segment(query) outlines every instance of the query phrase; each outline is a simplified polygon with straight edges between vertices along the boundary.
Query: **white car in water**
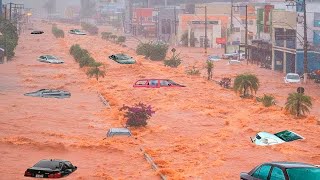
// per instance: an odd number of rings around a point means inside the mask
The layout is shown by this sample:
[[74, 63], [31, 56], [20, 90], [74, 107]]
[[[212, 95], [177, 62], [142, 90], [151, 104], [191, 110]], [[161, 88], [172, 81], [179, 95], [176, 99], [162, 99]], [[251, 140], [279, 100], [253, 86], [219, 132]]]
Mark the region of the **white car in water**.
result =
[[241, 61], [237, 60], [229, 60], [228, 65], [240, 65], [241, 63]]
[[73, 29], [69, 31], [70, 34], [81, 35], [86, 35], [86, 33], [81, 31], [82, 30], [77, 29]]
[[304, 139], [302, 136], [294, 132], [287, 130], [283, 131], [273, 134], [266, 132], [259, 132], [255, 137], [251, 138], [251, 141], [257, 145], [262, 146], [272, 145], [279, 144], [287, 142], [289, 142], [297, 140]]
[[39, 57], [38, 60], [38, 61], [43, 62], [55, 64], [60, 64], [64, 63], [64, 61], [57, 58], [57, 57], [50, 55], [43, 55]]
[[208, 55], [208, 60], [211, 61], [220, 61], [221, 59], [222, 58], [216, 55], [210, 55], [209, 57]]
[[285, 83], [300, 83], [301, 81], [299, 74], [293, 73], [288, 73], [284, 78]]

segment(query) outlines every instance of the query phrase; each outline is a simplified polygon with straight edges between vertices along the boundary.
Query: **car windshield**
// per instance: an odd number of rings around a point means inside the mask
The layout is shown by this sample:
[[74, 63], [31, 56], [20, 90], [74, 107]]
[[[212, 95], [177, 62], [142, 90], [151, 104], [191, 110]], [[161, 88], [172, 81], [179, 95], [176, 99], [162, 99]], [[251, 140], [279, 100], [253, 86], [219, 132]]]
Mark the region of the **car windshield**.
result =
[[300, 139], [302, 139], [302, 137], [297, 135], [297, 134], [294, 133], [287, 130], [281, 132], [274, 134], [274, 135], [286, 142], [294, 141]]
[[308, 180], [319, 180], [320, 178], [320, 168], [291, 168], [286, 170], [288, 174], [290, 180], [301, 180], [299, 179]]
[[261, 138], [257, 133], [256, 138], [256, 139], [260, 140]]
[[41, 161], [34, 165], [34, 167], [45, 168], [49, 168], [53, 170], [59, 168], [60, 166], [58, 161], [54, 161], [44, 160], [42, 161]]
[[215, 59], [219, 59], [221, 57], [217, 56], [211, 56], [208, 58]]
[[116, 56], [120, 59], [126, 60], [132, 58], [124, 54], [117, 54]]
[[169, 83], [173, 85], [180, 85], [171, 80], [168, 80]]
[[300, 79], [299, 75], [293, 75], [289, 74], [291, 75], [287, 75], [287, 79], [292, 79], [296, 80]]
[[49, 59], [56, 59], [56, 57], [49, 55], [45, 56]]

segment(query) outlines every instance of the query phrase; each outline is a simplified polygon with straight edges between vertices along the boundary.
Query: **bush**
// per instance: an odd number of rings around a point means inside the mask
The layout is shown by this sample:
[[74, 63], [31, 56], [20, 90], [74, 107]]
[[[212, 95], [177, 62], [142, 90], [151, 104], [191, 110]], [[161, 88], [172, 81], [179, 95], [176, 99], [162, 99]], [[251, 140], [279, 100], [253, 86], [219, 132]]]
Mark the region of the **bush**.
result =
[[52, 28], [52, 32], [56, 38], [64, 38], [64, 31], [60, 29], [55, 25], [53, 25]]
[[13, 56], [14, 58], [15, 53], [14, 51], [17, 45], [18, 45], [18, 41], [19, 37], [18, 36], [17, 29], [9, 20], [3, 19], [1, 16], [0, 19], [0, 31], [2, 34], [2, 36], [0, 38], [0, 48], [2, 48], [4, 49], [8, 60], [10, 60]]
[[143, 42], [139, 43], [137, 47], [136, 52], [138, 55], [143, 55], [147, 58], [149, 58], [151, 53], [151, 42], [145, 43], [141, 43]]
[[126, 126], [134, 126], [136, 127], [145, 126], [147, 125], [147, 120], [151, 118], [152, 114], [156, 113], [154, 112], [156, 111], [152, 111], [152, 107], [150, 105], [148, 106], [140, 102], [141, 103], [136, 104], [132, 107], [126, 106], [124, 105], [121, 109], [120, 107], [120, 111], [125, 111], [125, 118], [127, 118]]
[[148, 42], [146, 43], [140, 43], [137, 47], [136, 51], [138, 55], [143, 55], [147, 58], [150, 58], [150, 60], [159, 61], [161, 61], [165, 59], [168, 49], [168, 45], [166, 44], [161, 43], [157, 42], [156, 43], [152, 42]]
[[95, 61], [94, 58], [91, 57], [89, 52], [85, 49], [83, 49], [77, 44], [70, 46], [70, 48], [69, 53], [74, 57], [75, 61], [79, 63], [80, 68], [85, 67], [90, 67], [86, 73], [88, 77], [95, 77], [97, 80], [98, 82], [99, 78], [100, 77], [105, 77], [105, 71], [100, 69], [99, 67], [102, 66], [102, 63], [98, 62]]
[[110, 39], [114, 41], [116, 40], [117, 36], [118, 35], [110, 35]]
[[187, 75], [200, 75], [200, 70], [195, 68], [195, 66], [193, 66], [192, 69], [188, 69], [186, 72]]
[[81, 23], [81, 25], [82, 29], [83, 29], [89, 33], [89, 34], [94, 35], [98, 34], [98, 27], [94, 25], [87, 23]]
[[125, 42], [126, 41], [126, 37], [124, 36], [119, 36], [117, 40], [117, 42], [121, 44]]
[[182, 61], [179, 56], [179, 54], [175, 55], [174, 53], [173, 55], [169, 60], [165, 60], [164, 63], [165, 66], [175, 67], [175, 68], [179, 66], [180, 65]]
[[111, 32], [103, 32], [101, 33], [102, 39], [107, 40], [109, 39], [112, 34]]
[[263, 94], [265, 95], [261, 98], [257, 97], [257, 101], [260, 102], [262, 102], [265, 107], [269, 107], [275, 104], [275, 100], [274, 96], [270, 95]]

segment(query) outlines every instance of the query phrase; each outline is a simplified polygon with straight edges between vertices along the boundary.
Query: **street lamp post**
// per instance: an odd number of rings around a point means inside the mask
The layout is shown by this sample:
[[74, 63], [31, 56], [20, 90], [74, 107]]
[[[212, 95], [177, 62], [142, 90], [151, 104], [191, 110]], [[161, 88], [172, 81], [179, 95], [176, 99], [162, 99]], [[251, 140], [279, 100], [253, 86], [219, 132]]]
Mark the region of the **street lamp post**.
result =
[[[307, 21], [306, 8], [307, 8], [306, 4], [306, 0], [299, 1], [293, 0], [285, 0], [290, 3], [286, 6], [295, 6], [299, 5], [302, 9], [303, 7], [304, 21], [304, 25], [303, 23], [304, 29], [304, 35], [303, 39], [304, 43], [303, 47], [304, 51], [304, 63], [303, 61], [304, 67], [304, 83], [307, 83], [308, 65], [308, 49], [307, 32]], [[295, 3], [297, 4], [294, 4]]]

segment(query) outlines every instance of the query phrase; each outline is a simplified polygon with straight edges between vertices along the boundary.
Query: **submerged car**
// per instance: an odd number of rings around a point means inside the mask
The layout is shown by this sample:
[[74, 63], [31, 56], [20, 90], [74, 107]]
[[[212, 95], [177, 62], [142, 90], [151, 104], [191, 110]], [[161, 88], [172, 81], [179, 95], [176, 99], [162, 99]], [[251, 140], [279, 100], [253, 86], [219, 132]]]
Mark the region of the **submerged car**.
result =
[[71, 93], [67, 91], [62, 90], [48, 89], [42, 89], [37, 91], [24, 94], [26, 96], [38, 97], [51, 98], [69, 98], [71, 95]]
[[57, 58], [57, 57], [50, 55], [43, 55], [39, 57], [38, 60], [38, 61], [43, 62], [54, 64], [60, 64], [64, 63], [64, 61]]
[[283, 131], [282, 131], [275, 134], [271, 134], [266, 132], [260, 132], [253, 138], [251, 138], [252, 142], [256, 144], [257, 145], [263, 146], [279, 144], [287, 142], [289, 142], [297, 140], [304, 139], [302, 136], [294, 132], [287, 130]]
[[221, 59], [219, 56], [215, 55], [210, 55], [209, 57], [208, 55], [208, 60], [211, 61], [220, 61]]
[[43, 34], [45, 32], [41, 31], [32, 31], [31, 34]]
[[285, 83], [300, 83], [301, 81], [299, 74], [293, 73], [288, 73], [284, 78]]
[[241, 61], [237, 60], [229, 60], [228, 65], [237, 65], [241, 64]]
[[73, 29], [69, 31], [70, 34], [81, 35], [86, 35], [86, 33], [81, 31], [82, 30], [77, 29]]
[[107, 133], [107, 137], [119, 136], [123, 135], [121, 136], [132, 136], [131, 131], [129, 129], [125, 128], [112, 128], [110, 129], [109, 129]]
[[71, 165], [73, 164], [69, 161], [63, 160], [50, 159], [52, 160], [42, 160], [37, 163], [32, 167], [27, 169], [25, 172], [24, 176], [28, 177], [45, 178], [59, 178], [64, 177], [69, 175], [73, 172], [77, 170], [77, 166]]
[[186, 87], [184, 86], [179, 84], [174, 82], [174, 81], [167, 79], [141, 79], [143, 80], [139, 80], [132, 86], [135, 87], [139, 87], [152, 88], [169, 87]]
[[269, 163], [265, 163], [256, 167], [248, 173], [244, 173], [244, 172], [240, 174], [240, 179], [243, 180], [319, 180], [320, 178], [320, 168], [316, 166], [310, 164], [294, 162], [271, 162]]
[[133, 64], [137, 62], [132, 58], [134, 57], [131, 57], [125, 54], [117, 54], [109, 56], [109, 59], [111, 59], [121, 64]]

